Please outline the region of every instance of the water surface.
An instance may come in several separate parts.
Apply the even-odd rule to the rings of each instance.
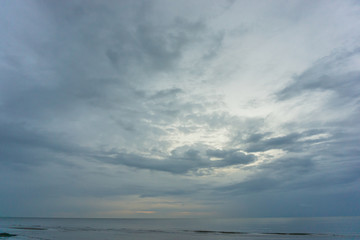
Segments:
[[[83,240],[107,240],[105,239],[138,240],[142,239],[159,240],[175,239],[178,240],[194,240],[198,239],[217,240],[237,239],[244,240],[256,239],[261,240],[271,240],[280,239],[285,240],[302,239],[311,240],[320,239],[345,240],[349,239],[360,240],[360,217],[333,217],[329,218],[253,218],[231,219],[85,219],[47,218],[0,218],[0,232],[6,232],[18,235],[8,239],[21,240],[37,239],[40,240],[66,240],[70,239]]]

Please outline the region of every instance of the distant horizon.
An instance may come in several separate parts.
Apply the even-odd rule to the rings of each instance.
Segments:
[[[296,216],[290,217],[292,216],[274,217],[16,217],[4,216],[0,216],[0,218],[27,218],[32,219],[30,218],[49,219],[140,219],[172,219],[259,219],[276,218],[283,219],[290,218],[288,219],[297,218],[303,219],[312,218],[360,218],[360,216],[354,216],[356,215],[352,216]]]

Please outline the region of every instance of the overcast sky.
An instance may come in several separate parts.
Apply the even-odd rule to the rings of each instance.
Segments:
[[[0,216],[87,217],[251,217],[360,215],[360,2],[355,0],[313,1],[239,1],[197,0],[167,1],[80,1],[2,0],[0,9]]]

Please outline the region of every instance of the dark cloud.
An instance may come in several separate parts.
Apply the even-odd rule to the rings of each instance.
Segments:
[[[151,13],[151,4],[126,2],[119,3],[117,8],[110,5],[93,2],[85,3],[65,1],[61,3],[40,2],[33,5],[45,13],[39,19],[49,24],[50,32],[40,27],[33,32],[26,32],[18,44],[26,48],[38,62],[34,67],[34,71],[27,73],[18,68],[2,69],[3,80],[6,87],[3,97],[8,111],[24,112],[29,111],[42,112],[53,109],[70,108],[79,104],[83,105],[96,104],[102,107],[109,105],[116,101],[122,104],[129,104],[137,96],[129,96],[135,91],[133,86],[159,71],[170,71],[176,66],[187,46],[199,41],[207,34],[205,24],[201,22],[191,22],[185,19],[177,18],[161,25],[143,19]],[[6,64],[10,66],[16,61],[26,65],[19,53],[15,54],[4,49],[8,54]],[[138,18],[138,11],[142,12],[142,17]]]
[[[242,153],[235,150],[207,150],[205,154],[197,150],[187,146],[183,146],[172,151],[171,155],[167,156],[162,159],[158,159],[141,156],[136,154],[120,153],[107,153],[111,156],[98,156],[97,159],[104,160],[113,164],[119,164],[135,168],[160,171],[169,172],[175,174],[184,174],[191,171],[195,172],[200,169],[205,168],[218,168],[239,165],[245,165],[254,162],[256,159],[255,155]],[[219,159],[214,160],[210,158],[215,156]],[[221,154],[216,154],[216,152],[221,152]]]
[[[289,146],[293,146],[295,141],[299,138],[299,134],[293,133],[288,135],[280,137],[275,137],[263,140],[255,143],[251,145],[250,146],[247,150],[247,151],[252,152],[264,151],[272,149],[284,149],[288,147]]]
[[[21,165],[29,167],[50,162],[61,162],[61,156],[81,155],[86,154],[85,149],[75,145],[70,140],[56,132],[50,132],[42,130],[38,130],[27,127],[25,123],[6,123],[2,122],[0,125],[0,148],[2,155],[0,159],[4,166]]]
[[[319,134],[323,134],[328,131],[321,129],[311,129],[300,133],[296,132],[288,134],[284,136],[276,137],[265,137],[272,133],[262,133],[264,134],[256,133],[252,134],[245,139],[244,142],[247,146],[246,151],[251,152],[261,152],[273,149],[280,149],[292,152],[304,151],[308,148],[309,144],[318,143],[327,140],[322,138],[316,138]]]
[[[358,159],[359,149],[356,143],[350,140],[346,140],[349,136],[342,138],[339,135],[325,141],[315,141],[307,144],[312,145],[306,147],[306,151],[298,152],[291,151],[293,148],[281,148],[288,151],[284,156],[251,168],[256,169],[255,174],[250,176],[244,181],[219,188],[219,191],[232,195],[246,195],[254,192],[258,193],[265,192],[280,191],[282,192],[303,190],[310,191],[325,191],[339,189],[348,184],[356,184],[360,178],[358,171]],[[343,148],[346,144],[347,148]]]
[[[351,101],[359,97],[359,88],[360,90],[359,82],[360,72],[355,70],[350,71],[342,70],[344,68],[350,63],[351,64],[352,59],[358,57],[360,53],[360,49],[356,49],[350,52],[338,52],[317,61],[316,64],[301,74],[295,77],[294,78],[293,82],[277,93],[278,100],[283,101],[300,95],[308,92],[321,91],[319,92],[330,91],[335,92],[338,96],[336,101],[343,100]]]
[[[15,44],[27,51],[1,48],[3,55],[1,69],[1,103],[0,107],[4,121],[0,121],[4,141],[23,146],[27,143],[32,148],[46,148],[51,151],[69,154],[74,150],[84,151],[85,155],[96,150],[89,150],[82,138],[81,134],[93,132],[90,138],[98,139],[101,131],[109,131],[120,136],[128,145],[137,144],[140,148],[149,140],[167,133],[159,127],[170,124],[178,118],[190,114],[197,109],[204,109],[203,103],[176,96],[185,92],[181,89],[165,87],[153,93],[142,90],[148,82],[153,81],[156,73],[174,69],[182,54],[191,45],[208,35],[205,22],[176,18],[162,24],[154,23],[151,18],[152,10],[152,3],[141,2],[137,3],[129,2],[101,4],[92,1],[87,3],[66,1],[57,3],[45,2],[32,2],[28,7],[33,9],[38,14],[35,18],[43,24],[31,31],[23,31],[21,38],[16,39]],[[29,22],[23,21],[24,28],[32,26],[33,18],[24,15],[25,20],[29,17]],[[7,122],[22,122],[15,132],[16,127],[8,128]],[[65,148],[63,142],[71,142],[73,149]],[[10,31],[6,36],[9,41],[16,33]],[[26,57],[36,59],[34,63],[26,62]],[[73,128],[80,122],[86,126]],[[19,11],[15,3],[12,10]],[[28,129],[38,129],[30,131],[20,125],[26,125]],[[52,133],[48,128],[55,128]],[[73,139],[76,134],[77,141]],[[9,155],[11,150],[7,148]]]
[[[270,191],[274,191],[274,187],[277,187],[280,182],[279,180],[268,178],[262,177],[264,178],[254,178],[254,179],[235,184],[222,187],[218,188],[217,190],[223,193],[228,193],[226,194],[234,195],[249,194],[255,192]]]

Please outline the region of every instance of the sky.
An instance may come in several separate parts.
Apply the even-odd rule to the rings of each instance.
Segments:
[[[246,1],[196,0],[168,1],[162,0],[80,1],[2,0],[0,9],[0,216],[25,217],[114,217],[118,218],[171,217],[296,217],[331,216],[360,216],[360,2],[355,0],[311,1],[302,0]]]

